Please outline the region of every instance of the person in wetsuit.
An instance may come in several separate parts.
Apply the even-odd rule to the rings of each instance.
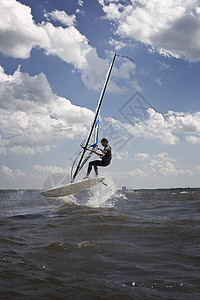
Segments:
[[[96,176],[98,176],[98,166],[100,166],[104,167],[109,165],[111,161],[112,157],[111,148],[108,143],[108,140],[105,138],[104,137],[101,141],[101,143],[104,148],[104,150],[98,147],[96,148],[102,152],[100,153],[94,150],[93,151],[93,152],[100,156],[101,160],[96,160],[89,162],[87,173],[85,179],[89,178],[90,173],[92,169],[92,165],[94,168]]]

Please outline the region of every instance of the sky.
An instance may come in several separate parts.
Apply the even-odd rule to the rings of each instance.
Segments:
[[[112,148],[113,157],[111,165],[100,170],[100,174],[112,180],[117,187],[125,186],[135,189],[150,188],[199,187],[200,171],[200,111],[199,106],[200,92],[200,3],[196,0],[125,0],[67,0],[0,0],[0,189],[42,188],[46,179],[53,174],[70,174],[71,167],[82,142],[87,136],[109,65],[115,53],[119,54],[116,58],[101,109],[100,138],[107,137]],[[93,158],[97,159],[94,153]]]

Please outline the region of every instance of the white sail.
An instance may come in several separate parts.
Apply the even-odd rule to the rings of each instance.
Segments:
[[[99,119],[95,124],[91,139],[90,144],[89,143],[86,149],[86,145],[85,140],[81,143],[82,150],[79,152],[72,166],[71,173],[71,181],[72,180],[74,175],[75,175],[74,180],[79,173],[87,162],[93,153],[92,151],[96,148],[98,144],[99,128]],[[80,157],[82,156],[81,163],[80,161]],[[79,167],[78,165],[79,163]]]
[[[94,120],[91,128],[86,141],[84,144],[81,144],[82,149],[77,157],[74,162],[72,167],[71,174],[71,182],[73,182],[78,174],[89,159],[93,153],[92,150],[94,150],[98,144],[99,128],[99,115],[102,102],[106,89],[112,69],[116,57],[115,53],[112,61],[109,67],[105,82],[102,90],[100,96],[96,110]]]

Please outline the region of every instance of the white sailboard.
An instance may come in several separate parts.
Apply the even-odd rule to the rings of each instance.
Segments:
[[[94,119],[86,141],[81,143],[82,148],[74,162],[72,166],[71,173],[71,183],[64,186],[56,187],[41,192],[42,196],[51,197],[60,197],[76,193],[89,188],[101,182],[103,183],[104,177],[99,177],[92,179],[87,179],[81,180],[74,182],[77,176],[80,172],[93,153],[93,150],[95,150],[98,144],[99,128],[99,118],[100,110],[103,99],[109,79],[114,63],[115,59],[117,55],[115,53],[113,59],[109,67],[105,82],[101,92],[100,96],[96,110]]]
[[[42,195],[46,197],[61,197],[78,193],[100,183],[106,178],[103,177],[96,177],[98,178],[86,179],[75,182],[62,186],[46,190],[41,192]]]

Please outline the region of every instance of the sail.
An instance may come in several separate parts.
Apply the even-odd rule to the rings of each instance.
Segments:
[[[101,106],[106,89],[112,69],[116,57],[115,53],[112,61],[109,67],[105,82],[101,92],[100,96],[96,110],[94,119],[90,130],[87,138],[86,142],[81,144],[82,149],[79,153],[73,164],[71,172],[71,182],[73,182],[78,174],[89,159],[91,156],[93,152],[92,152],[96,147],[98,145],[99,127],[99,115]]]
[[[95,124],[93,132],[92,131],[91,143],[88,144],[87,149],[85,145],[85,140],[79,145],[83,148],[82,149],[78,154],[72,166],[71,171],[71,181],[73,182],[75,178],[79,173],[82,169],[86,163],[90,158],[93,153],[92,151],[96,148],[98,144],[99,128],[99,119],[98,119]],[[81,155],[82,157],[81,162],[80,159]],[[81,163],[78,163],[79,162]]]

